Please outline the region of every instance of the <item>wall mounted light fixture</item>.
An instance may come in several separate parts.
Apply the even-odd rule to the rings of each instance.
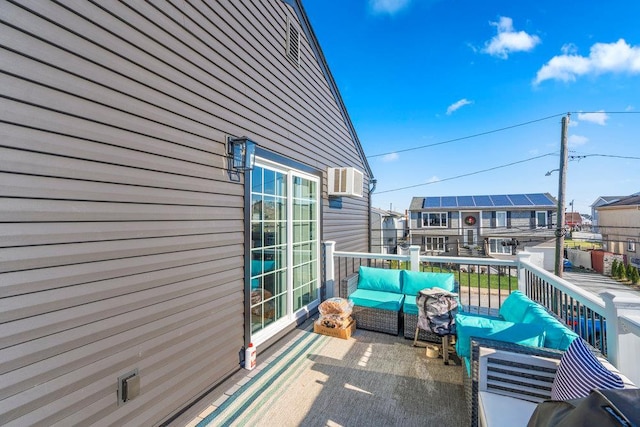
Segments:
[[[255,150],[256,144],[246,137],[235,138],[237,137],[228,137],[228,153],[231,158],[231,165],[234,170],[249,170],[253,169],[255,161]]]

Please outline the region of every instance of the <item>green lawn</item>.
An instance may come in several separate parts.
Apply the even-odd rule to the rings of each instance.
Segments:
[[[460,271],[434,265],[425,265],[421,266],[421,271],[443,273],[453,273],[460,286],[475,288],[490,289],[515,290],[518,286],[518,281],[516,276],[499,275],[493,271],[490,275],[486,273],[485,267],[472,267],[477,271]],[[410,269],[410,262],[405,262],[391,261],[390,268],[395,269]],[[480,273],[477,272],[480,268]]]
[[[577,240],[565,239],[564,244],[566,248],[575,248],[583,250],[598,249],[602,249],[602,246],[601,242],[590,242]]]

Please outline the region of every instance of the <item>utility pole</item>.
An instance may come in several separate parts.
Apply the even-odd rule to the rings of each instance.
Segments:
[[[566,231],[565,224],[565,200],[566,178],[566,168],[568,160],[567,139],[568,125],[570,118],[570,113],[567,113],[567,116],[562,118],[560,159],[559,172],[558,204],[557,211],[557,221],[555,233],[556,239],[555,266],[555,275],[559,277],[563,277],[564,243],[564,239]]]

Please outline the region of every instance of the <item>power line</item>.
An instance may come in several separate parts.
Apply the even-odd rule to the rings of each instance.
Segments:
[[[452,177],[437,180],[437,181],[430,182],[412,185],[394,189],[381,191],[377,191],[376,194],[379,194],[397,191],[418,187],[461,178],[474,175],[491,171],[510,166],[527,162],[548,156],[556,155],[556,153],[552,152],[522,160],[517,161],[502,165],[482,170],[459,175]]]
[[[613,155],[605,154],[587,154],[585,155],[571,155],[570,154],[569,159],[574,161],[578,161],[584,158],[591,157],[600,157],[617,158],[621,159],[640,160],[640,157],[626,156]]]
[[[368,156],[366,158],[371,158],[383,156],[391,154],[412,151],[435,146],[442,145],[450,143],[473,138],[503,131],[515,128],[546,120],[564,115],[564,113],[560,114],[555,114],[550,116],[537,119],[513,125],[501,128],[491,130],[475,134],[452,139],[426,145],[410,148],[399,150],[395,150],[391,152],[376,154]]]
[[[401,153],[411,151],[442,145],[486,135],[528,125],[534,123],[565,115],[565,113],[559,113],[553,115],[516,124],[475,134],[456,138],[435,143],[415,147],[383,153],[376,154],[367,156],[367,158],[374,158],[397,153]],[[580,111],[578,112],[571,112],[568,114],[640,114],[640,111]]]

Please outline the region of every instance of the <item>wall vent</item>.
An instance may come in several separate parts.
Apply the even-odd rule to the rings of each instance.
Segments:
[[[300,66],[300,34],[298,29],[294,23],[291,18],[287,17],[287,31],[286,50],[286,54],[289,59],[297,65]]]
[[[363,197],[363,173],[352,167],[343,167],[339,168],[328,168],[328,196],[348,196]]]

